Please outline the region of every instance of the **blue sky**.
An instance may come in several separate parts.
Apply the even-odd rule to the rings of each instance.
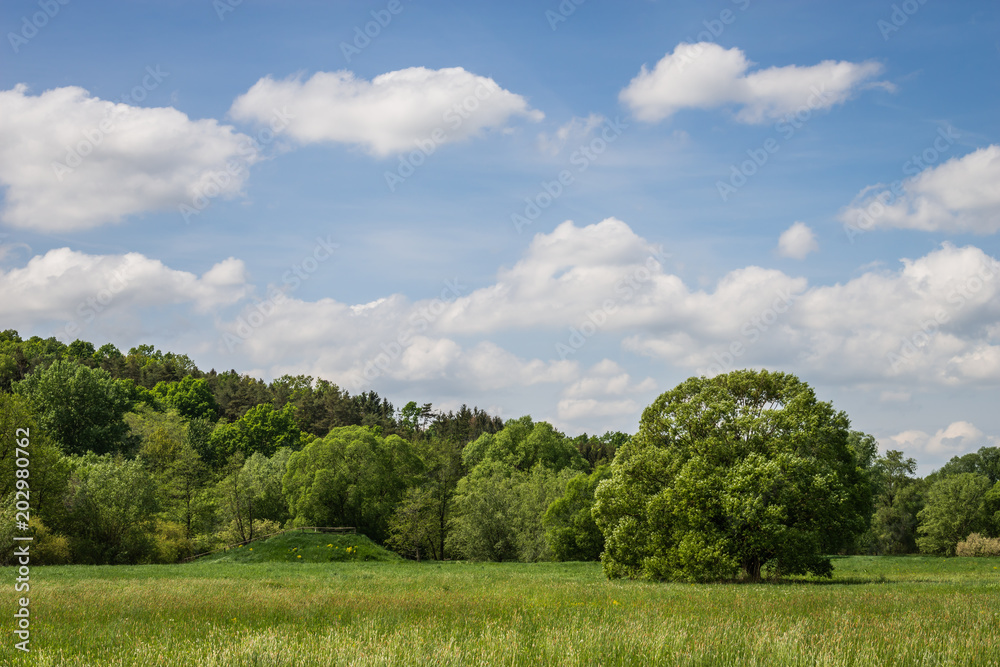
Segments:
[[[509,3],[200,1],[96,3],[16,0],[0,6],[0,319],[25,334],[116,343],[123,351],[142,342],[189,355],[203,368],[232,368],[269,378],[299,372],[331,379],[353,392],[375,388],[400,406],[411,399],[448,409],[467,401],[510,417],[529,413],[571,433],[636,430],[642,407],[686,377],[748,366],[795,372],[885,447],[905,450],[928,472],[956,454],[1000,443],[1000,418],[995,409],[1000,368],[1000,274],[996,238],[1000,224],[1000,9],[991,2],[761,2]]]

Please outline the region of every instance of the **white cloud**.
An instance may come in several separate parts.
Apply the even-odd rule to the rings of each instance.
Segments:
[[[959,158],[953,158],[938,166],[929,168],[895,186],[895,192],[882,186],[872,186],[865,188],[840,216],[842,221],[851,228],[865,230],[876,227],[959,233],[994,234],[1000,230],[1000,145],[991,145]]]
[[[794,65],[768,68],[747,73],[752,64],[739,48],[726,49],[714,43],[702,42],[695,44],[680,43],[650,70],[644,65],[639,73],[620,94],[620,100],[630,108],[641,121],[654,122],[663,120],[679,110],[687,108],[707,109],[728,106],[738,106],[737,120],[747,123],[767,122],[804,109],[814,110],[825,109],[846,101],[867,81],[882,71],[881,65],[875,62],[855,63],[843,61],[824,61],[816,65],[804,67]]]
[[[608,359],[604,359],[590,368],[584,376],[567,386],[563,392],[563,398],[557,403],[558,418],[567,422],[587,422],[596,418],[634,414],[641,410],[648,402],[651,394],[656,388],[656,382],[649,376],[639,383],[634,383],[628,373],[617,363]]]
[[[888,447],[901,449],[912,455],[928,457],[943,462],[952,457],[975,451],[984,446],[1000,446],[1000,438],[986,435],[971,423],[964,421],[956,421],[932,434],[917,430],[908,430],[889,437],[892,444]]]
[[[279,365],[307,350],[316,372],[335,373],[356,383],[364,381],[367,364],[385,363],[378,376],[400,382],[450,379],[460,386],[480,388],[575,382],[561,398],[568,401],[597,400],[597,387],[603,396],[625,401],[630,396],[612,394],[613,387],[633,385],[620,373],[578,375],[577,362],[591,357],[591,341],[621,345],[624,351],[655,358],[684,373],[715,373],[750,366],[781,368],[822,381],[854,384],[880,382],[888,392],[908,391],[913,385],[996,384],[1000,371],[1000,264],[978,248],[946,245],[920,258],[903,260],[895,270],[874,267],[843,284],[809,286],[807,279],[756,266],[732,270],[709,289],[693,289],[655,258],[655,248],[621,221],[612,218],[584,227],[565,222],[550,233],[536,235],[521,259],[510,268],[501,268],[494,283],[449,301],[435,301],[432,317],[425,317],[430,301],[412,303],[398,295],[355,306],[325,300],[309,303],[291,300],[244,344],[256,364]],[[502,349],[500,337],[509,331],[528,331],[551,344],[550,352],[535,359],[520,357]]]
[[[120,255],[91,255],[61,247],[30,259],[24,267],[0,271],[0,293],[4,294],[0,307],[0,318],[23,328],[37,326],[52,327],[56,336],[73,340],[95,322],[107,324],[124,315],[134,317],[141,309],[186,303],[199,313],[207,313],[218,307],[236,303],[250,293],[243,262],[233,257],[218,263],[200,277],[192,273],[170,269],[157,260],[135,253]],[[104,326],[102,330],[114,330],[113,326]]]
[[[353,391],[360,391],[375,385],[401,386],[416,382],[444,381],[452,391],[483,391],[572,381],[578,374],[578,365],[571,361],[524,359],[487,340],[465,347],[435,331],[436,318],[428,313],[439,312],[433,301],[410,302],[400,295],[393,295],[367,304],[349,305],[326,299],[310,302],[279,294],[272,305],[262,309],[248,305],[237,319],[222,326],[224,332],[218,346],[245,356],[274,375],[306,373],[333,380]]]
[[[795,222],[779,236],[778,252],[780,256],[803,260],[809,253],[818,251],[819,247],[814,233],[808,226],[801,222]]]
[[[267,377],[303,373],[328,379],[354,392],[374,387],[381,393],[440,392],[452,399],[501,401],[533,391],[542,413],[560,422],[560,428],[605,429],[607,424],[624,425],[653,399],[660,375],[635,377],[635,369],[653,365],[641,359],[627,370],[609,358],[584,368],[620,345],[626,358],[630,352],[665,362],[660,369],[681,376],[760,366],[793,372],[812,383],[865,388],[887,404],[907,404],[913,387],[995,386],[1000,378],[1000,263],[978,248],[947,245],[892,268],[872,267],[846,283],[810,286],[807,280],[753,265],[733,270],[708,289],[694,289],[669,271],[666,258],[623,222],[612,218],[583,228],[567,221],[548,234],[537,234],[518,263],[500,270],[494,283],[461,297],[411,301],[398,293],[356,305],[327,298],[311,301],[249,285],[243,263],[230,257],[199,275],[173,269],[142,255],[90,255],[62,248],[31,259],[24,266],[0,272],[0,319],[17,329],[59,329],[74,321],[92,341],[107,340],[122,317],[137,317],[161,334],[217,327],[218,336],[208,351],[215,365],[256,371]],[[529,345],[544,344],[527,353],[509,350],[505,330],[531,332]]]
[[[102,100],[77,87],[56,88],[33,97],[22,84],[0,93],[0,185],[7,187],[1,219],[9,225],[46,232],[86,229],[119,221],[127,215],[178,207],[207,192],[229,198],[238,194],[248,174],[246,165],[255,161],[249,138],[212,119],[194,120],[174,108],[145,108]],[[227,174],[227,165],[239,159],[243,168]]]
[[[244,121],[263,122],[272,116],[275,109],[286,109],[293,119],[283,131],[299,143],[333,142],[362,145],[377,156],[418,148],[418,142],[436,145],[467,139],[491,128],[503,128],[513,116],[524,116],[532,120],[541,120],[544,114],[531,108],[523,97],[502,88],[490,78],[475,75],[459,67],[436,70],[414,67],[379,75],[369,82],[348,71],[318,72],[304,82],[300,76],[277,80],[266,76],[234,101],[230,113],[233,118]]]

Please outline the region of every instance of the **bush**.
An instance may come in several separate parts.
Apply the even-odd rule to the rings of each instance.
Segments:
[[[71,550],[68,538],[62,535],[54,533],[38,518],[32,518],[29,523],[33,533],[34,541],[31,550],[33,564],[42,565],[61,565],[71,563]]]
[[[161,520],[157,520],[154,536],[154,549],[153,560],[158,563],[177,563],[182,559],[193,554],[193,542],[186,537],[184,527],[179,523]]]
[[[956,547],[956,555],[962,557],[1000,556],[1000,538],[989,538],[981,536],[979,533],[971,533],[964,541],[960,541]]]

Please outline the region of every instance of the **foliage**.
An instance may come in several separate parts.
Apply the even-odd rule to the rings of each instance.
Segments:
[[[915,478],[916,462],[913,458],[904,458],[902,451],[890,450],[876,461],[874,472],[876,493],[874,514],[871,531],[871,551],[880,554],[900,554],[917,552],[916,542],[918,521],[917,516],[924,505],[925,483]]]
[[[153,551],[152,560],[159,563],[175,563],[193,554],[193,545],[183,525],[175,522],[156,520],[155,525],[155,531],[153,535]]]
[[[461,556],[474,560],[535,562],[554,558],[545,534],[542,519],[549,506],[564,493],[567,482],[576,473],[572,468],[556,472],[539,463],[531,471],[525,472],[498,461],[487,459],[478,465],[458,483],[454,501],[455,512],[450,524],[449,547]]]
[[[470,469],[487,460],[502,463],[516,470],[525,471],[531,470],[538,463],[554,470],[571,468],[581,471],[586,469],[586,463],[572,442],[546,422],[533,423],[529,415],[507,422],[502,430],[495,434],[485,433],[467,445],[463,453],[463,463]]]
[[[595,491],[600,482],[610,477],[610,465],[600,465],[589,475],[581,473],[567,482],[566,492],[549,506],[543,518],[543,524],[546,528],[548,541],[556,560],[573,561],[598,560],[604,549],[604,538],[592,515]]]
[[[187,375],[181,381],[171,383],[162,381],[153,386],[153,393],[175,409],[186,419],[195,419],[200,418],[212,420],[216,419],[219,408],[206,379]]]
[[[53,532],[44,523],[40,518],[32,517],[29,524],[33,538],[30,549],[31,555],[31,563],[39,565],[63,565],[71,562],[71,552],[70,543],[67,537]]]
[[[954,555],[957,543],[970,534],[982,531],[989,526],[984,503],[987,494],[993,486],[986,476],[975,473],[961,473],[940,478],[932,484],[927,493],[926,505],[918,514],[919,521],[917,545],[922,553]]]
[[[555,556],[548,540],[543,519],[549,507],[564,494],[568,482],[576,474],[576,470],[571,468],[556,471],[538,463],[529,473],[515,473],[513,525],[518,560],[522,562],[554,561]]]
[[[295,526],[355,526],[358,530],[378,541],[384,540],[388,535],[388,521],[393,509],[424,468],[411,444],[395,435],[380,437],[367,427],[351,426],[333,429],[325,438],[312,441],[302,450],[291,455],[283,481],[283,489]]]
[[[511,469],[503,463],[492,461],[484,461],[458,482],[454,501],[455,513],[449,523],[448,547],[464,558],[500,562],[517,560],[517,540],[513,529],[516,480]]]
[[[977,533],[971,533],[963,540],[956,545],[956,555],[960,557],[995,557],[1000,556],[1000,538],[991,538],[985,537]]]
[[[299,429],[292,405],[286,405],[282,410],[276,410],[268,403],[252,407],[234,423],[220,423],[211,434],[209,441],[210,464],[218,465],[238,453],[248,458],[257,452],[269,457],[282,447],[286,447],[296,450],[300,449],[308,437]]]
[[[67,454],[81,454],[92,452],[99,454],[129,452],[132,443],[128,437],[128,428],[122,417],[132,408],[134,400],[134,386],[126,381],[112,379],[108,373],[99,369],[93,369],[72,361],[56,361],[47,368],[34,373],[15,385],[15,391],[28,399],[37,412],[39,424],[48,434],[54,444]]]
[[[1000,479],[1000,447],[993,446],[981,448],[977,451],[954,457],[937,471],[928,478],[934,480],[938,478],[961,473],[974,473],[982,475],[988,478],[992,484],[996,484]]]
[[[429,526],[427,541],[428,551],[434,559],[443,559],[448,557],[447,544],[447,536],[451,519],[453,515],[453,501],[458,482],[466,473],[462,460],[463,443],[453,438],[441,438],[433,433],[415,442],[414,447],[424,466],[424,473],[419,483],[420,488],[429,492],[427,500],[434,518],[433,526]]]
[[[245,461],[242,472],[248,488],[249,499],[253,505],[255,518],[272,521],[281,525],[290,518],[287,502],[283,494],[282,480],[287,470],[287,464],[293,452],[290,448],[282,447],[269,458],[258,452]]]
[[[173,464],[188,439],[188,425],[184,418],[174,409],[163,412],[158,411],[147,405],[141,405],[134,411],[124,415],[124,421],[128,426],[131,434],[138,443],[137,457],[149,471],[156,473],[161,473]]]
[[[43,516],[58,519],[65,513],[62,497],[66,489],[70,473],[69,466],[60,453],[48,440],[45,429],[39,428],[35,413],[24,396],[0,393],[0,498],[13,498],[17,479],[15,472],[16,468],[17,450],[24,441],[26,432],[28,445],[24,450],[28,452],[30,475],[30,496],[29,500],[32,516]]]
[[[573,442],[587,463],[590,470],[594,469],[601,465],[609,464],[613,461],[616,450],[629,440],[629,435],[618,431],[614,432],[609,431],[600,437],[583,435],[574,438]]]
[[[810,387],[790,374],[746,370],[708,378],[692,378],[662,395],[644,411],[639,433],[619,449],[612,466],[612,475],[598,486],[593,516],[607,539],[602,561],[607,576],[704,581],[730,578],[740,573],[753,580],[759,579],[765,567],[780,575],[807,573],[829,575],[831,564],[826,554],[847,546],[867,528],[872,506],[870,481],[848,443],[848,418],[817,399]]]
[[[90,455],[76,461],[65,501],[69,514],[64,532],[70,538],[74,563],[97,564],[127,564],[149,561],[153,556],[154,545],[152,540],[154,517],[158,507],[153,483],[149,475],[138,462],[107,456],[99,457]]]
[[[410,487],[406,492],[389,521],[389,537],[386,544],[399,554],[413,558],[419,562],[421,558],[421,548],[425,556],[429,554],[436,559],[441,557],[435,551],[437,544],[434,538],[438,528],[436,506],[433,490],[429,488]]]

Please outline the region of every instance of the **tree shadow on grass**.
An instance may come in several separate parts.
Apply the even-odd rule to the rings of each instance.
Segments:
[[[855,577],[851,576],[829,579],[763,579],[758,582],[743,580],[732,582],[739,584],[751,584],[756,583],[765,585],[784,586],[844,586],[881,584],[890,585],[920,583],[941,583],[937,580],[931,579],[917,579],[895,580],[881,575],[874,577]]]

